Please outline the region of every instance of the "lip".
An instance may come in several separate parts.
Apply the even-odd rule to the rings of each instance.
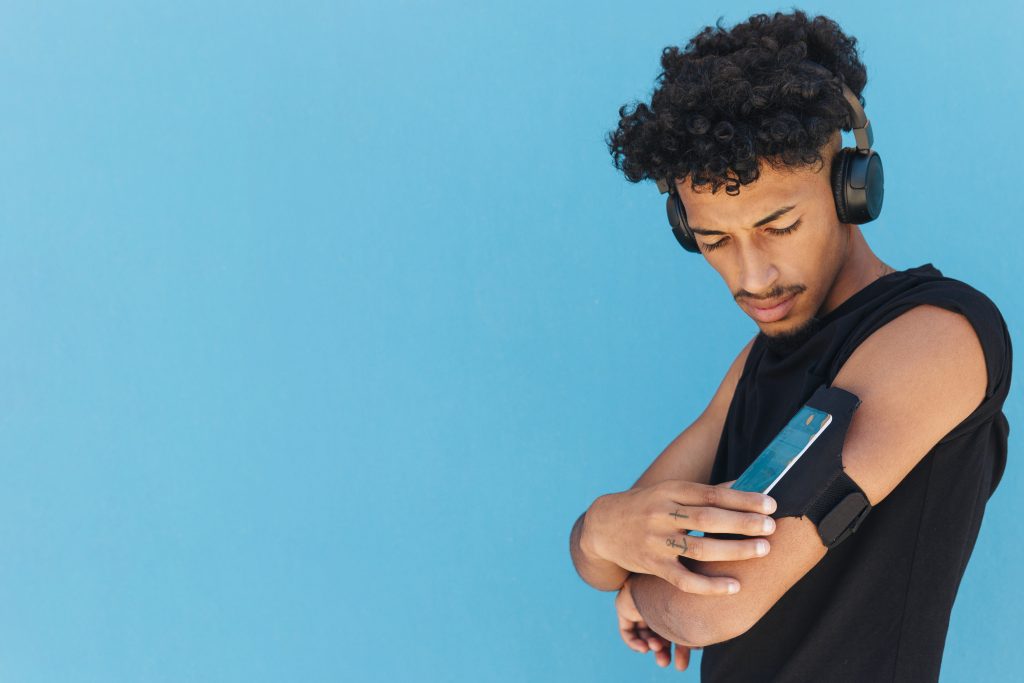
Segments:
[[[747,303],[746,308],[751,315],[760,322],[768,323],[777,321],[786,316],[792,308],[795,302],[796,293],[770,307],[760,307],[752,303]]]

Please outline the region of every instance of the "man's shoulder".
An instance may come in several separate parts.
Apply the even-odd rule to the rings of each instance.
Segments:
[[[986,395],[992,395],[1000,382],[1008,382],[1012,364],[1012,344],[1005,320],[995,301],[982,290],[961,279],[940,274],[932,277],[923,277],[911,287],[897,295],[891,303],[899,312],[895,319],[872,334],[871,338],[893,337],[892,344],[900,343],[895,333],[910,337],[918,335],[937,335],[953,348],[966,349],[979,345],[984,358],[987,374]],[[898,320],[899,324],[886,333],[878,334]]]
[[[965,307],[975,311],[981,315],[990,315],[1002,318],[1001,312],[991,297],[980,289],[962,279],[944,274],[930,265],[902,271],[912,277],[911,286],[900,290],[894,294],[894,299],[934,299],[939,306],[945,301],[953,307]]]

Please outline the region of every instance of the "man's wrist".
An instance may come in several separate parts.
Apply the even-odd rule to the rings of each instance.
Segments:
[[[580,548],[586,557],[593,560],[608,561],[601,553],[599,549],[600,545],[600,528],[598,522],[600,513],[598,509],[609,494],[605,494],[595,499],[585,512],[581,523]]]
[[[590,515],[593,505],[577,518],[570,536],[570,548],[574,565],[581,578],[592,587],[602,591],[616,591],[620,589],[627,571],[612,560],[604,559],[597,548],[593,547],[594,542],[599,540],[601,531],[595,531],[594,517]],[[590,528],[586,529],[589,521]]]

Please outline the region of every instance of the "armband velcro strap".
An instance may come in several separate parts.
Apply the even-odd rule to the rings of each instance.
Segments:
[[[818,532],[825,546],[831,548],[837,545],[854,532],[872,507],[866,496],[847,474],[843,470],[822,497],[807,512],[807,517],[817,524]]]
[[[862,401],[854,394],[841,388],[821,385],[805,404],[810,407],[828,412],[832,417],[831,423],[769,493],[777,501],[778,507],[771,517],[806,516],[814,522],[823,543],[828,548],[835,547],[856,530],[871,508],[869,501],[860,487],[847,475],[842,466],[842,448],[854,412]]]

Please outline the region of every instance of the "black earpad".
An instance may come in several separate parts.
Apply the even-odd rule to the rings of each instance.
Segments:
[[[831,171],[831,184],[837,215],[841,223],[850,223],[848,214],[846,188],[848,175],[847,168],[851,153],[855,151],[849,148],[843,148],[834,156]]]
[[[668,218],[672,231],[680,245],[687,251],[695,253],[699,253],[699,247],[693,234],[688,225],[684,207],[681,200],[675,192],[671,192],[667,198],[666,207]]]

